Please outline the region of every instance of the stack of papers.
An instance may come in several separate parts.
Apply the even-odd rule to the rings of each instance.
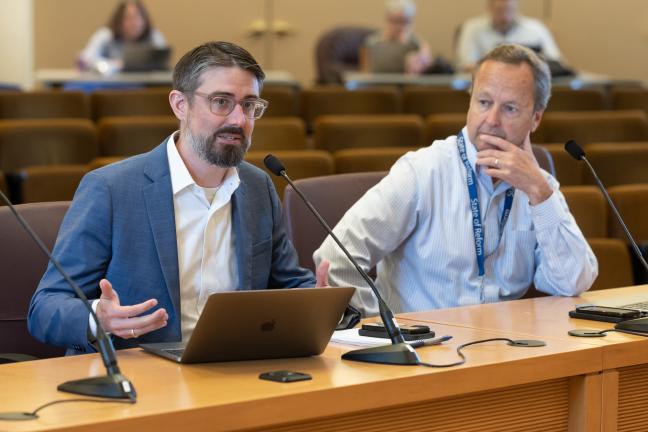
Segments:
[[[334,331],[330,342],[345,345],[364,347],[370,347],[386,345],[391,345],[391,339],[385,338],[380,338],[364,336],[360,336],[358,333],[358,329],[349,329],[345,330]]]

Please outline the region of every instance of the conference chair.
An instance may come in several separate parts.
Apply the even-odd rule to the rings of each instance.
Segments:
[[[2,289],[0,289],[0,354],[0,362],[10,361],[19,357],[6,354],[13,353],[44,358],[64,355],[65,349],[40,343],[29,334],[27,327],[27,314],[30,300],[46,268],[48,260],[18,223],[8,207],[1,207],[0,212],[0,272],[3,276]],[[20,214],[25,218],[47,247],[51,249],[54,245],[61,221],[69,206],[69,202],[43,203],[25,204],[16,206]]]
[[[609,187],[618,185],[640,183],[648,183],[648,141],[644,142],[629,142],[601,143],[586,145],[584,149],[590,162],[596,170],[598,175],[604,184]],[[595,184],[595,181],[589,170],[583,170],[583,184]]]
[[[552,158],[554,165],[556,174],[556,178],[562,186],[582,185],[583,179],[583,163],[575,160],[565,151],[564,144],[544,144],[541,146],[548,151]]]
[[[625,242],[621,240],[608,238],[589,238],[588,242],[598,262],[599,273],[597,278],[590,289],[595,290],[611,288],[624,287],[633,285],[633,274],[630,254]]]
[[[639,245],[645,259],[648,260],[648,184],[634,184],[615,186],[609,188],[609,194],[623,218],[629,230],[636,241]],[[609,209],[608,224],[608,232],[610,237],[617,238],[627,244],[627,240],[621,227],[612,213],[612,209]],[[637,257],[631,251],[631,260],[633,264],[634,274],[634,279],[636,284],[644,284],[648,283],[648,274],[640,263]]]
[[[545,148],[540,145],[531,144],[532,150],[537,162],[539,166],[550,174],[554,177],[556,176],[556,172],[552,156],[550,152]]]
[[[90,118],[90,108],[86,95],[81,92],[67,92],[51,90],[45,90],[41,91],[19,92],[0,92],[0,119],[38,119],[61,118],[81,118],[86,119]]]
[[[305,126],[303,120],[297,117],[274,117],[264,118],[256,122],[252,138],[252,150],[260,151],[281,150],[306,150],[308,146]]]
[[[8,193],[8,191],[4,173],[3,174],[0,170],[0,191],[2,191],[6,196]],[[0,206],[4,205],[5,204],[0,202]]]
[[[409,151],[414,151],[418,149],[417,147],[385,147],[383,148],[361,148],[345,149],[337,151],[333,154],[335,165],[335,172],[338,174],[362,172],[388,171],[399,158]]]
[[[332,28],[325,33],[318,39],[315,52],[316,65],[317,69],[317,80],[318,84],[339,84],[343,82],[343,73],[347,71],[354,71],[359,69],[359,51],[364,42],[365,38],[376,30],[370,28],[350,26]]]
[[[608,236],[608,213],[607,204],[602,194],[598,188],[594,186],[565,186],[560,188],[563,194],[570,210],[583,234],[587,238],[603,238]]]
[[[91,121],[86,119],[46,119],[44,120],[17,120],[0,122],[0,169],[7,174],[14,174],[29,166],[63,164],[85,164],[98,155],[98,146],[95,128]]]
[[[441,87],[408,86],[403,89],[403,112],[410,114],[417,114],[423,117],[433,114],[458,113],[466,113],[469,107],[470,100],[470,96],[468,92],[464,90],[456,90],[451,88]]]
[[[99,145],[99,155],[104,156],[129,156],[149,151],[158,145],[179,128],[179,122],[175,117],[167,116],[134,116],[130,117],[105,117],[100,119],[97,126]]]
[[[169,93],[169,89],[165,88],[151,88],[153,89],[97,91],[91,94],[91,103],[93,119],[97,120],[104,117],[127,116],[167,116],[175,118],[170,106],[168,97]]]
[[[294,180],[310,177],[329,175],[334,174],[334,164],[332,155],[328,152],[315,150],[295,151],[282,150],[282,151],[271,152],[281,160],[286,168],[288,175]],[[267,172],[263,160],[269,152],[265,151],[251,151],[246,154],[245,160],[254,165]],[[268,172],[280,198],[282,200],[286,183],[284,179]]]
[[[296,181],[296,185],[312,203],[332,229],[344,214],[365,192],[376,184],[385,176],[387,172],[367,172],[363,173],[337,174],[329,176],[308,178]],[[283,203],[289,234],[298,253],[300,266],[314,270],[312,254],[321,244],[327,236],[326,232],[290,186],[286,188]]]
[[[532,136],[532,142],[557,143],[563,143],[570,139],[575,139],[580,145],[596,142],[616,142],[641,141],[648,140],[648,123],[645,111],[589,111],[567,112],[546,112],[538,128]]]
[[[302,111],[308,130],[312,130],[315,119],[320,115],[377,114],[396,114],[401,112],[401,103],[400,96],[396,88],[390,87],[378,87],[349,91],[340,86],[322,86],[308,89],[302,92]]]
[[[299,89],[292,86],[284,85],[265,85],[262,90],[260,97],[268,101],[269,105],[264,115],[264,118],[271,117],[299,116],[300,112],[300,93]]]
[[[22,203],[50,202],[55,201],[71,201],[78,186],[82,178],[89,170],[86,164],[80,165],[65,165],[35,166],[26,168],[21,171],[19,175],[20,179],[21,199]]]
[[[443,139],[458,134],[466,124],[466,112],[462,113],[434,114],[427,117],[425,121],[425,143],[431,143],[435,140]]]
[[[575,90],[568,88],[554,87],[552,92],[547,109],[549,111],[587,111],[602,110],[606,109],[605,98],[603,91],[596,89],[583,89]]]
[[[630,89],[624,88],[626,89],[613,89],[610,94],[612,109],[619,110],[641,110],[648,113],[648,89],[640,88]]]
[[[318,117],[315,123],[314,134],[314,142],[317,149],[332,151],[348,148],[386,147],[413,146],[418,147],[424,145],[424,133],[423,124],[419,116],[411,115],[394,114],[377,116],[367,115],[329,115]]]

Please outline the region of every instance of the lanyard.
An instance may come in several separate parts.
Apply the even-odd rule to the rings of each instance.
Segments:
[[[479,271],[479,276],[484,276],[485,272],[484,237],[483,233],[484,229],[482,222],[478,193],[476,182],[476,176],[471,166],[466,153],[465,141],[462,133],[457,134],[457,144],[460,156],[466,170],[466,175],[467,185],[470,201],[474,237],[476,254]],[[498,246],[503,234],[503,230],[511,211],[515,189],[512,187],[506,190],[504,206],[499,225],[499,235]]]

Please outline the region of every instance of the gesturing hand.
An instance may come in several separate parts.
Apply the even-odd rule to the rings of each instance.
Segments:
[[[96,310],[96,314],[101,324],[105,330],[125,339],[134,338],[163,327],[167,325],[168,315],[165,309],[159,309],[152,313],[143,316],[139,316],[157,305],[157,299],[150,299],[144,302],[134,305],[126,306],[122,306],[117,293],[107,279],[102,279],[99,284],[101,291],[101,295]]]

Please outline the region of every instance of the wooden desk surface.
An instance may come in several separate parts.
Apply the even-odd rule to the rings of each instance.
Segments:
[[[575,305],[589,303],[611,306],[618,306],[648,299],[648,285],[588,292],[578,297],[544,297],[415,313],[409,313],[398,315],[404,323],[411,320],[433,324],[431,328],[435,329],[437,324],[450,325],[492,331],[504,335],[534,338],[541,338],[547,340],[578,340],[583,343],[603,347],[603,368],[607,369],[648,363],[648,338],[639,336],[615,332],[609,332],[606,337],[594,338],[580,338],[569,336],[567,332],[572,329],[591,329],[600,330],[613,328],[615,324],[595,321],[569,318],[568,312],[574,309]]]
[[[55,430],[206,430],[220,431],[259,428],[361,412],[422,401],[588,374],[595,374],[602,369],[601,346],[576,339],[555,338],[542,348],[513,348],[500,341],[466,348],[467,364],[456,368],[440,369],[412,366],[388,366],[342,361],[339,356],[352,348],[331,344],[322,356],[308,358],[187,365],[180,365],[145,353],[137,348],[118,352],[121,370],[133,383],[138,392],[138,404],[71,403],[52,406],[41,411],[39,420],[19,422],[0,421],[0,431]],[[0,380],[3,390],[0,396],[1,411],[30,411],[51,400],[76,397],[56,391],[56,386],[64,381],[105,374],[98,354],[86,355],[4,365],[0,366]],[[456,361],[455,347],[464,342],[501,336],[501,332],[438,324],[433,327],[440,334],[454,335],[452,341],[441,346],[421,348],[418,352],[424,362],[443,363]],[[310,373],[314,380],[287,384],[258,380],[259,373],[279,369],[290,369]]]

